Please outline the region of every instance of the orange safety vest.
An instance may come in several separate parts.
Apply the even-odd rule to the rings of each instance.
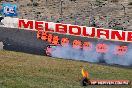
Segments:
[[[101,53],[106,53],[108,50],[108,46],[105,44],[97,44],[96,47],[96,52]]]
[[[53,40],[52,43],[55,44],[59,44],[59,37],[57,36],[53,36]]]
[[[81,41],[77,40],[74,40],[73,43],[73,48],[78,49],[80,49],[82,44]]]
[[[67,38],[62,38],[61,41],[61,45],[63,46],[67,46],[69,43],[69,39]]]
[[[42,32],[42,36],[41,39],[43,40],[47,40],[47,32]]]
[[[41,39],[41,32],[39,30],[37,33],[37,38],[40,39]]]
[[[126,46],[116,46],[116,49],[115,54],[119,55],[123,55],[127,53],[128,49],[128,47]]]
[[[52,34],[48,34],[48,40],[47,41],[51,43],[52,41],[53,35]]]
[[[83,45],[83,50],[91,50],[92,46],[91,42],[84,42]]]

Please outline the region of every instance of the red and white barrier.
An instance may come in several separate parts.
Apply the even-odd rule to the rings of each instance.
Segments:
[[[16,28],[29,30],[36,31],[40,30],[44,31],[57,33],[71,35],[83,37],[86,37],[95,38],[108,40],[117,41],[128,42],[132,42],[132,31],[126,31],[118,30],[108,29],[100,28],[90,27],[75,25],[68,24],[56,23],[51,22],[39,21],[32,20],[22,19],[16,18],[6,17],[1,21],[4,25],[4,27],[7,27]]]

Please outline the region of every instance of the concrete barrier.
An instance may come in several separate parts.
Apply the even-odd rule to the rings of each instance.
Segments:
[[[4,24],[4,27],[14,28],[18,28],[18,19],[20,18],[15,18],[7,17],[3,17],[5,18],[0,21]]]
[[[36,31],[22,30],[15,28],[10,28],[0,27],[0,40],[3,41],[4,47],[2,47],[6,50],[16,51],[28,53],[35,54],[43,55],[45,54],[44,49],[45,48],[47,44],[48,44],[50,43],[46,42],[40,40],[36,38]]]
[[[0,50],[3,50],[4,45],[3,42],[0,42]]]

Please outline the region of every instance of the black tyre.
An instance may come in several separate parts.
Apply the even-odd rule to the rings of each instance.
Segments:
[[[81,83],[82,86],[87,86],[91,84],[89,79],[85,78],[82,78]]]
[[[47,56],[51,57],[51,53],[46,53],[46,57]]]

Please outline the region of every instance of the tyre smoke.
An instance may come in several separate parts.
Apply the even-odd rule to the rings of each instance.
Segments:
[[[94,50],[95,45],[93,45],[93,47],[91,51],[86,51],[79,49],[73,49],[71,45],[66,46],[68,47],[57,46],[56,51],[55,49],[52,53],[52,56],[55,57],[67,59],[81,60],[84,61],[93,62],[100,63],[115,64],[121,65],[128,66],[132,65],[132,45],[129,44],[128,47],[128,52],[124,55],[117,55],[113,52],[115,52],[114,49],[116,45],[112,44],[107,44],[109,45],[109,49],[107,53],[100,53],[96,52],[95,48]]]

